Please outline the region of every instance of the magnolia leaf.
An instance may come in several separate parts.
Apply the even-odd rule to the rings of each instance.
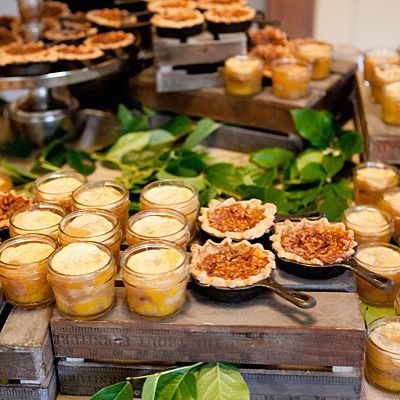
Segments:
[[[120,137],[110,149],[107,153],[107,157],[108,157],[112,160],[120,160],[127,154],[131,152],[138,152],[144,149],[148,145],[150,138],[150,132],[145,132],[129,133]]]
[[[216,188],[210,187],[212,188],[208,188],[202,191],[199,196],[200,206],[205,207],[208,205],[209,201],[213,199],[217,196],[218,192],[214,189]]]
[[[265,188],[263,187],[252,185],[241,185],[237,187],[236,191],[240,196],[242,199],[246,200],[254,198],[257,198],[263,200],[264,198]]]
[[[7,173],[12,179],[15,184],[23,184],[28,183],[38,178],[39,176],[23,168],[10,163],[9,162],[5,160],[1,160],[1,164],[3,171]]]
[[[379,318],[386,317],[390,317],[395,315],[395,311],[393,307],[377,307],[371,306],[361,302],[361,309],[364,319],[365,323],[368,325],[375,320]]]
[[[173,179],[178,180],[192,184],[198,191],[202,191],[206,188],[206,184],[205,182],[204,175],[200,175],[195,177],[184,177],[171,174],[166,171],[160,171],[158,172],[157,172],[156,176],[158,180],[165,179]]]
[[[331,197],[325,198],[321,204],[319,205],[318,210],[326,213],[327,217],[330,221],[339,221],[341,218],[342,214],[344,211],[348,206],[346,201],[341,198],[337,196],[333,196]]]
[[[324,186],[323,193],[325,197],[338,196],[342,198],[343,200],[350,201],[353,199],[353,189],[351,181],[347,179],[342,179],[338,181],[328,184]]]
[[[174,138],[174,136],[169,132],[163,129],[154,129],[156,130],[151,130],[150,133],[149,146],[152,147],[163,145],[173,142]]]
[[[213,133],[213,132],[221,126],[213,120],[209,118],[205,118],[198,121],[198,122],[192,133],[187,136],[182,146],[185,149],[190,149],[203,141],[207,137]]]
[[[364,140],[363,136],[359,134],[355,131],[342,131],[340,135],[339,143],[340,147],[348,160],[355,154],[362,153],[364,150]]]
[[[280,166],[288,162],[294,157],[293,153],[285,149],[279,148],[264,148],[257,151],[251,155],[251,161],[257,165],[263,168],[267,168],[267,169]]]
[[[93,396],[92,395],[91,400],[133,400],[133,391],[132,387],[130,383],[126,381],[123,382],[120,382],[104,388],[99,391]]]
[[[117,112],[117,118],[121,125],[126,126],[133,120],[133,116],[130,110],[123,104],[119,104]]]
[[[326,176],[326,173],[320,164],[314,163],[308,163],[300,172],[300,178],[305,181],[308,182],[321,181],[325,180]]]
[[[197,374],[197,400],[250,400],[250,392],[246,383],[237,368],[231,365],[219,363],[215,364],[209,364],[202,366],[200,370]]]
[[[96,168],[94,160],[91,157],[87,152],[80,150],[68,149],[67,158],[69,165],[77,171],[83,175],[87,176],[94,172]]]
[[[309,149],[307,149],[296,157],[296,166],[298,170],[299,171],[300,171],[306,166],[311,163],[314,163],[321,164],[323,160],[323,152],[319,150]]]
[[[156,398],[164,400],[195,400],[197,396],[196,380],[194,374],[189,370],[185,370],[177,369],[170,372],[164,373],[161,376],[158,383],[157,388]]]
[[[123,135],[130,132],[137,132],[144,131],[148,129],[148,116],[144,115],[135,116],[125,105],[121,104],[118,106],[117,117],[121,125],[121,131]]]
[[[66,161],[67,157],[67,149],[64,143],[64,138],[54,139],[42,149],[38,157],[39,163],[43,163],[47,162],[59,168],[63,166]]]
[[[193,152],[179,152],[176,154],[176,158],[169,162],[167,167],[167,171],[173,174],[180,176],[186,176],[193,177],[204,171],[206,165],[201,154]]]
[[[278,175],[278,171],[276,167],[268,171],[257,179],[256,180],[255,182],[257,186],[262,186],[267,187],[271,186],[273,182],[274,182]]]
[[[329,146],[330,143],[335,136],[336,130],[335,120],[330,112],[323,110],[306,109],[300,109],[292,110],[291,113],[296,129],[302,137],[306,139],[315,147],[319,149],[323,149]]]
[[[206,172],[206,177],[209,183],[217,188],[222,190],[230,194],[234,194],[238,186],[244,184],[243,178],[236,167],[231,164],[225,163],[221,163],[211,166]]]
[[[315,200],[320,192],[321,189],[319,185],[318,186],[307,189],[299,190],[293,190],[287,191],[287,197],[289,201],[293,201],[296,200],[298,204],[304,207],[308,206],[311,203]]]
[[[160,374],[155,374],[148,377],[147,377],[143,386],[142,391],[142,395],[141,399],[144,400],[157,400],[156,394],[157,392],[157,388],[158,382],[160,378]]]
[[[328,177],[333,177],[340,171],[341,171],[344,165],[345,160],[343,156],[342,155],[336,156],[336,157],[331,154],[327,154],[329,155],[324,155],[322,161],[322,166],[326,173]]]
[[[184,136],[192,130],[193,126],[193,122],[188,116],[184,115],[181,114],[174,117],[165,125],[161,128],[169,132],[173,135],[179,138],[180,137]]]

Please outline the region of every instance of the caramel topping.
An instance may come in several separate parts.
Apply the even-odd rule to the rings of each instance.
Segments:
[[[41,43],[28,43],[24,44],[15,44],[8,46],[5,50],[5,52],[11,55],[27,55],[36,53],[40,52],[44,50],[44,45]]]
[[[228,18],[247,16],[249,13],[247,8],[237,8],[239,7],[233,8],[222,7],[220,8],[213,8],[211,12],[216,16],[225,18],[228,17]]]
[[[92,11],[92,15],[98,17],[114,21],[120,21],[125,17],[129,16],[129,12],[125,10],[121,11],[120,9],[108,9],[96,10]]]
[[[269,262],[268,256],[262,257],[258,255],[256,256],[253,249],[243,252],[231,248],[227,246],[221,250],[221,252],[207,256],[201,263],[200,268],[207,271],[208,275],[218,277],[229,280],[238,279],[245,279],[258,274],[262,271]]]
[[[352,240],[348,232],[339,228],[327,227],[318,226],[313,228],[307,227],[301,229],[288,231],[283,233],[281,239],[282,248],[288,252],[296,254],[303,258],[305,260],[319,259],[323,264],[329,264],[333,263],[350,249]]]
[[[262,208],[253,208],[245,207],[240,204],[235,204],[230,206],[217,208],[207,213],[210,225],[221,232],[242,232],[252,228],[265,218],[264,211]]]
[[[169,20],[175,21],[177,22],[184,21],[197,18],[196,12],[192,10],[188,9],[181,9],[177,10],[177,9],[170,12],[167,11],[163,16],[165,18]]]
[[[110,32],[99,34],[96,35],[91,38],[91,43],[96,44],[112,44],[117,43],[120,41],[126,40],[128,36],[128,34],[122,31],[113,31],[115,32]]]

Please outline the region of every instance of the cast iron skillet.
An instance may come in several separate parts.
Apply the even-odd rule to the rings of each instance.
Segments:
[[[279,284],[271,276],[249,286],[237,288],[229,288],[206,285],[193,278],[194,288],[203,295],[211,299],[221,302],[240,302],[248,300],[259,295],[265,290],[269,290],[300,308],[306,309],[314,307],[316,304],[316,300],[311,296],[302,292],[286,288]]]

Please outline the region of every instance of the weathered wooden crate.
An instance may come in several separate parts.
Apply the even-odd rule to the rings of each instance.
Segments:
[[[382,107],[372,99],[370,88],[365,86],[362,74],[357,74],[357,97],[355,110],[356,112],[356,125],[358,130],[364,133],[366,144],[366,156],[368,160],[375,161],[381,161],[391,163],[400,163],[400,127],[392,126],[385,123],[382,119]]]
[[[220,121],[250,127],[289,133],[295,132],[294,126],[290,113],[290,109],[309,107],[319,109],[328,109],[335,114],[339,114],[352,97],[354,92],[354,76],[356,69],[356,64],[348,61],[335,60],[332,64],[332,72],[326,80],[312,82],[310,93],[307,97],[297,100],[283,100],[272,95],[270,87],[266,87],[260,94],[247,98],[227,96],[223,86],[182,92],[164,93],[157,93],[155,81],[155,70],[147,69],[131,80],[131,89],[137,99],[146,105],[159,110],[186,114],[199,117],[210,117]]]
[[[111,312],[99,320],[91,321],[70,321],[55,312],[50,322],[54,348],[56,357],[82,358],[99,360],[157,362],[193,362],[197,361],[218,362],[232,362],[244,364],[331,366],[347,366],[358,367],[363,363],[364,325],[359,306],[359,300],[356,293],[336,293],[320,292],[310,293],[317,299],[317,306],[309,310],[298,309],[279,298],[273,295],[262,296],[244,303],[236,304],[223,304],[214,302],[190,290],[188,292],[188,300],[183,310],[175,317],[161,321],[146,320],[131,313],[126,304],[124,288],[117,288],[116,304]]]

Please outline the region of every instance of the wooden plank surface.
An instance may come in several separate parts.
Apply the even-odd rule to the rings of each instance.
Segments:
[[[49,320],[53,310],[53,306],[32,310],[28,310],[13,308],[8,316],[3,328],[0,333],[0,378],[43,381],[47,378],[52,368],[54,358],[49,330]]]
[[[154,70],[147,69],[131,80],[131,88],[134,96],[144,104],[162,111],[176,112],[201,117],[210,117],[220,121],[246,126],[289,133],[294,132],[294,128],[289,111],[295,108],[312,107],[329,109],[341,106],[344,102],[343,98],[350,96],[352,87],[356,64],[348,61],[335,61],[332,66],[332,73],[327,80],[312,82],[310,95],[302,99],[289,101],[277,98],[271,94],[271,89],[267,87],[261,93],[250,98],[243,98],[225,95],[225,87],[218,87],[186,92],[172,93],[156,93],[155,86]]]
[[[371,96],[370,88],[364,85],[362,74],[357,74],[357,116],[356,120],[358,129],[363,132],[366,142],[366,151],[367,159],[373,161],[381,161],[391,163],[400,163],[400,127],[392,126],[385,123],[382,119],[382,112],[381,105],[374,102]]]
[[[175,317],[161,321],[146,320],[131,313],[127,307],[123,288],[116,288],[117,298],[113,310],[103,318],[93,321],[73,321],[67,320],[55,312],[51,322],[51,330],[56,356],[63,357],[132,361],[163,361],[167,362],[222,361],[250,364],[289,365],[360,366],[363,358],[364,332],[364,323],[360,312],[358,296],[354,293],[311,293],[317,299],[317,306],[309,310],[298,309],[278,297],[265,295],[241,304],[216,303],[203,297],[193,291],[188,291],[188,300],[183,310]]]

